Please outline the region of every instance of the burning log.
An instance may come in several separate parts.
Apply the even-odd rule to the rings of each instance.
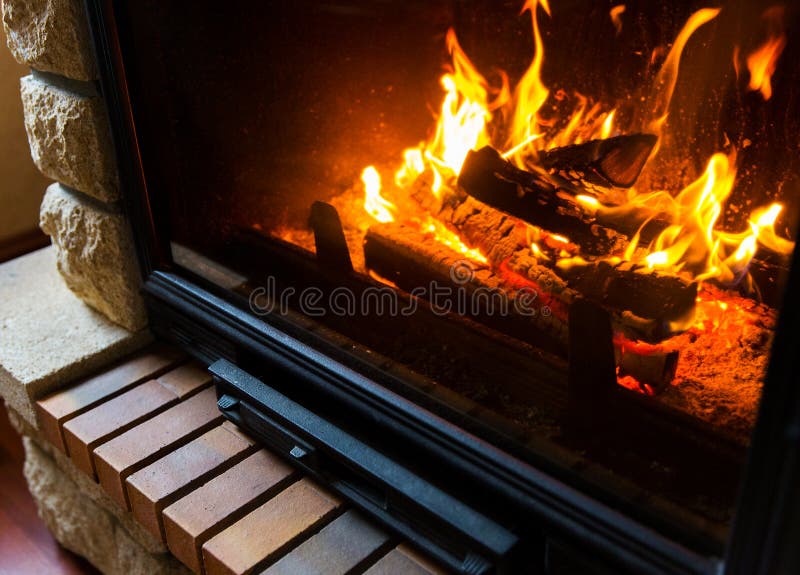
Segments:
[[[541,175],[520,170],[504,159],[492,147],[485,147],[480,150],[470,152],[467,156],[458,179],[458,185],[471,196],[495,208],[531,224],[551,232],[565,235],[580,245],[584,252],[593,255],[608,255],[623,251],[628,242],[627,238],[615,231],[597,224],[592,216],[576,201],[573,188],[568,192],[550,183]]]
[[[620,136],[552,149],[539,154],[538,163],[552,173],[556,173],[578,185],[597,185],[605,187],[631,187],[638,178],[658,140],[657,136],[648,134],[633,134]]]
[[[436,242],[427,241],[425,236],[413,227],[396,223],[371,225],[365,237],[364,252],[367,268],[392,282],[412,295],[428,300],[434,308],[444,311],[462,311],[465,316],[479,320],[489,326],[509,335],[563,355],[567,336],[566,310],[574,294],[552,271],[545,268],[538,270],[538,282],[530,279],[526,285],[512,286],[492,270],[467,261],[457,252]],[[458,289],[447,291],[437,291],[438,287]]]
[[[615,193],[619,188],[597,187],[564,163],[570,158],[586,156],[603,141],[593,141],[581,145],[555,149],[542,154],[554,165],[565,166],[552,174],[539,174],[517,168],[500,156],[498,152],[490,147],[471,152],[467,157],[458,184],[470,195],[485,203],[532,224],[551,231],[573,236],[586,248],[585,252],[596,255],[607,255],[624,249],[630,237],[639,232],[640,240],[648,243],[673,223],[669,215],[655,213],[641,208],[597,210],[587,202],[593,198],[605,204],[618,205],[627,201],[626,195]],[[639,135],[623,137],[633,139],[647,136]],[[584,196],[584,203],[579,202],[578,196]],[[579,164],[589,160],[574,159]],[[618,157],[627,157],[621,151]]]
[[[495,208],[552,231],[566,234],[589,252],[607,255],[624,250],[628,239],[617,232],[593,223],[569,194],[561,194],[539,183],[538,176],[519,170],[500,157],[496,151],[488,147],[468,155],[458,182],[470,195],[489,202]],[[595,262],[587,265],[575,266],[557,272],[575,289],[587,297],[604,305],[622,310],[630,310],[638,316],[673,320],[683,317],[693,308],[697,292],[696,284],[684,278],[664,273],[644,270],[627,262],[614,265],[604,262]],[[454,211],[451,221],[467,240],[488,251],[490,260],[496,261],[524,244],[513,218],[498,214],[497,210],[481,208],[480,203],[468,198]],[[537,191],[519,193],[519,185],[529,190],[538,185]]]
[[[364,251],[367,268],[413,295],[427,299],[434,309],[444,312],[457,311],[496,330],[521,340],[565,356],[568,348],[568,318],[570,306],[581,296],[550,269],[540,265],[525,250],[521,250],[494,270],[465,260],[461,254],[436,242],[431,242],[414,227],[397,223],[372,225],[365,236]],[[665,358],[653,352],[638,358],[620,355],[625,361],[625,371],[640,381],[659,389],[668,383],[666,378],[675,372],[665,369]],[[656,338],[663,333],[660,323],[642,319],[628,312],[611,312],[611,319],[614,331],[624,341]],[[671,356],[671,361],[676,361],[678,356]],[[636,349],[626,352],[635,355]]]
[[[630,262],[621,262],[615,265],[604,260],[584,265],[576,265],[565,269],[557,268],[561,277],[567,280],[568,284],[586,297],[611,308],[629,310],[640,316],[670,320],[676,320],[684,317],[694,309],[697,295],[697,283],[678,276],[647,269]]]
[[[660,393],[674,379],[677,370],[679,354],[677,350],[664,350],[661,346],[631,341],[618,334],[614,338],[614,353],[620,376],[630,375],[635,378],[639,385],[646,386],[644,390],[651,394]]]

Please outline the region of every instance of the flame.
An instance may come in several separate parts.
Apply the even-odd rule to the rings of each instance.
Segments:
[[[613,130],[613,123],[616,110],[613,110],[607,114],[605,120],[603,121],[600,136],[603,139],[609,138],[612,134]]]
[[[474,261],[484,264],[488,263],[488,259],[482,254],[480,250],[471,248],[462,242],[459,236],[450,230],[441,222],[431,217],[427,217],[422,226],[423,230],[433,235],[437,241]]]
[[[460,47],[454,30],[450,29],[447,34],[447,45],[453,61],[453,72],[442,75],[441,84],[445,93],[435,134],[431,142],[425,145],[423,155],[429,160],[435,173],[439,173],[443,170],[453,175],[458,175],[468,152],[489,143],[486,127],[492,116],[490,110],[501,105],[507,98],[507,89],[505,83],[498,96],[493,102],[489,101],[487,82],[474,66]]]
[[[618,5],[611,8],[609,14],[617,35],[621,34],[622,28],[622,23],[621,16],[626,10],[626,5]]]
[[[696,30],[719,15],[720,9],[705,8],[697,11],[691,16],[678,35],[661,68],[656,79],[656,88],[651,97],[650,105],[654,119],[649,124],[648,131],[659,135],[664,123],[668,117],[669,107],[677,81],[681,56],[687,43]]]
[[[782,53],[786,43],[786,35],[779,36],[770,38],[762,45],[746,58],[747,67],[750,73],[750,80],[747,88],[752,91],[760,91],[765,101],[769,100],[772,95],[771,77],[775,71],[777,65],[777,61]]]
[[[456,180],[469,151],[488,145],[507,150],[501,155],[523,168],[542,150],[598,138],[607,138],[624,131],[617,128],[617,110],[577,93],[551,92],[541,78],[545,55],[540,19],[541,12],[551,16],[548,0],[525,0],[521,13],[530,12],[533,37],[533,53],[530,65],[511,93],[506,75],[500,72],[500,85],[488,83],[463,50],[453,29],[447,31],[446,44],[452,61],[441,78],[442,100],[431,136],[417,146],[404,150],[402,163],[395,174],[388,197],[398,198],[426,173],[425,188],[430,191],[433,206],[441,206],[446,195],[454,192]],[[715,153],[709,160],[704,173],[675,196],[666,191],[640,193],[631,188],[627,205],[608,208],[591,195],[577,195],[576,202],[589,216],[616,211],[617,215],[637,210],[667,218],[669,225],[648,245],[640,246],[640,233],[635,234],[623,254],[610,254],[607,260],[637,262],[647,269],[686,273],[701,281],[713,278],[724,283],[734,283],[746,276],[749,263],[760,248],[787,254],[795,245],[777,234],[774,227],[781,213],[780,203],[752,211],[747,230],[735,233],[718,229],[725,204],[731,194],[736,176],[735,154]],[[381,195],[381,178],[374,166],[368,166],[361,175],[365,190],[364,209],[379,222],[401,220],[419,225],[421,231],[478,263],[487,263],[485,255],[464,243],[456,234],[428,212],[405,213]],[[656,76],[644,109],[648,115],[648,131],[661,135],[678,78],[680,59],[689,40],[700,27],[717,17],[721,10],[707,7],[692,14],[676,38]],[[527,240],[536,259],[554,261],[563,268],[587,264],[569,239],[541,230]],[[775,36],[747,59],[752,81],[767,99],[770,93],[769,79],[785,42],[785,36]],[[558,104],[556,116],[544,118],[539,115],[549,98]],[[619,5],[610,10],[611,19],[616,25],[626,6]]]
[[[367,166],[362,173],[361,178],[365,188],[365,195],[364,208],[373,218],[382,223],[387,223],[395,220],[392,212],[397,209],[393,204],[385,199],[381,195],[381,180],[380,175],[374,166]]]
[[[537,12],[539,4],[549,17],[550,10],[547,0],[527,0],[521,12],[530,11],[532,22],[534,41],[534,57],[529,67],[519,82],[514,92],[514,107],[508,140],[507,147],[518,148],[521,143],[532,142],[541,135],[537,132],[537,114],[548,98],[549,90],[543,83],[541,79],[541,71],[544,60],[544,47],[538,23]],[[512,156],[516,160],[521,157],[527,146],[523,146]]]
[[[404,188],[410,186],[425,170],[425,164],[421,148],[410,148],[403,151],[404,163],[400,169],[395,173],[395,185],[400,188]]]
[[[771,79],[777,67],[777,62],[783,51],[787,41],[783,24],[784,10],[783,6],[774,6],[764,11],[762,15],[762,20],[766,21],[767,31],[767,38],[764,43],[747,56],[746,63],[750,77],[748,85],[749,91],[759,91],[765,100],[769,100],[772,95]]]
[[[531,242],[530,245],[531,251],[533,255],[538,260],[549,261],[550,259],[543,251],[536,242]]]
[[[663,192],[642,195],[633,200],[639,205],[657,207],[655,211],[668,214],[673,222],[648,246],[643,255],[637,256],[638,234],[633,238],[624,255],[625,259],[637,261],[649,269],[680,271],[685,270],[701,281],[713,278],[723,283],[734,284],[742,279],[759,246],[763,246],[778,253],[791,253],[795,243],[778,236],[774,227],[783,207],[777,203],[754,210],[748,220],[749,230],[737,234],[716,229],[724,206],[733,189],[736,175],[736,154],[715,153],[710,159],[703,174],[673,198]]]

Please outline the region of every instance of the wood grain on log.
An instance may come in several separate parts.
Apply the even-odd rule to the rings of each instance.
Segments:
[[[568,347],[568,317],[570,305],[581,296],[552,270],[539,264],[526,248],[519,250],[494,269],[466,260],[464,256],[448,247],[434,241],[412,226],[398,223],[372,225],[366,235],[364,249],[367,267],[409,293],[427,300],[441,310],[459,312],[463,315],[520,340],[566,356]],[[626,340],[654,339],[663,334],[660,323],[642,319],[628,312],[620,313],[612,310],[610,314],[614,332]],[[663,358],[650,354],[627,362],[630,374],[645,383],[651,383],[654,374],[664,374]],[[660,388],[665,382],[661,379],[652,383]]]

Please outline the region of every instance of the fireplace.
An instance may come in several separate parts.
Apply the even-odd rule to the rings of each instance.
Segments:
[[[213,366],[222,412],[452,568],[467,573],[588,565],[613,572],[750,572],[767,555],[777,564],[784,457],[797,451],[787,440],[797,327],[796,302],[782,296],[798,284],[791,262],[799,216],[797,8],[770,3],[730,1],[709,9],[703,3],[455,0],[436,2],[279,2],[251,6],[90,0],[87,5],[120,168],[120,181],[134,227],[152,329]]]

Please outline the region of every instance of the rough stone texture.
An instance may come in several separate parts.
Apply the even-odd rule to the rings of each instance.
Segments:
[[[26,456],[24,471],[29,487],[44,522],[63,546],[86,558],[106,575],[187,575],[191,573],[168,553],[156,554],[150,553],[130,536],[128,532],[114,516],[85,495],[84,491],[30,438],[26,437],[24,441]]]
[[[143,346],[152,339],[146,330],[132,333],[112,323],[102,315],[88,307],[67,288],[56,270],[56,248],[48,247],[0,265],[0,392],[7,404],[35,427],[36,423],[33,403],[45,395],[75,380],[98,370],[103,366]]]
[[[105,202],[112,202],[120,198],[116,164],[110,136],[108,118],[101,98],[92,89],[81,93],[67,89],[35,75],[29,75],[21,79],[21,92],[26,130],[33,160],[43,174],[79,191]]]
[[[81,197],[69,191],[59,184],[53,184],[47,190],[40,211],[40,226],[51,238],[56,247],[58,268],[68,287],[89,305],[106,315],[109,319],[131,331],[137,331],[145,327],[147,320],[144,305],[139,291],[141,283],[129,227],[123,216],[107,209],[98,203]]]
[[[53,72],[78,80],[91,80],[96,78],[97,72],[92,50],[87,23],[81,0],[2,0],[3,23],[9,49],[18,61],[38,70]]]
[[[12,426],[24,440],[31,440],[35,446],[53,460],[62,472],[73,481],[85,496],[115,517],[133,539],[149,553],[154,554],[162,554],[168,552],[166,545],[160,540],[155,538],[140,525],[131,514],[124,510],[103,491],[99,484],[89,478],[76,467],[67,456],[56,448],[45,439],[41,431],[32,426],[10,407],[7,411]]]

